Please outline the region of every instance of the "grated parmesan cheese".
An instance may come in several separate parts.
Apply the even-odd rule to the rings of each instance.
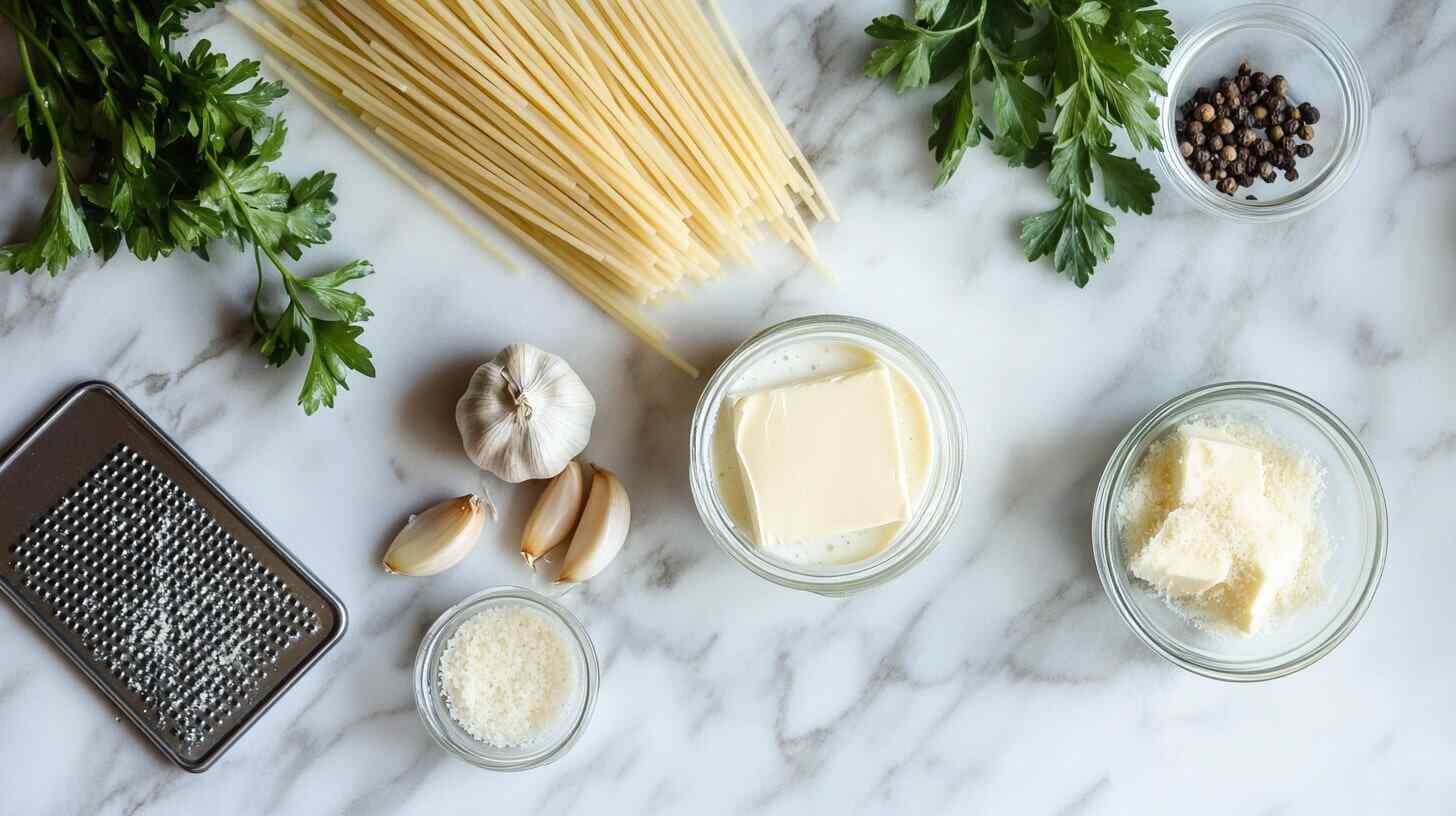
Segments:
[[[1290,450],[1265,428],[1244,421],[1204,419],[1184,424],[1149,447],[1119,499],[1118,516],[1122,528],[1126,558],[1133,575],[1149,583],[1196,623],[1246,636],[1258,633],[1269,622],[1324,598],[1323,567],[1328,558],[1327,532],[1317,511],[1325,477],[1318,463],[1306,454]]]
[[[440,659],[439,675],[448,713],[464,730],[478,740],[499,748],[520,747],[547,732],[562,716],[579,680],[572,650],[559,625],[542,612],[523,606],[505,606],[485,609],[464,622],[451,636]]]

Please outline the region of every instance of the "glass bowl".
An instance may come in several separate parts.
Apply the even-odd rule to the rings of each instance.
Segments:
[[[1356,627],[1376,592],[1386,557],[1386,504],[1374,467],[1354,433],[1330,411],[1304,395],[1278,386],[1253,382],[1234,382],[1203,387],[1171,400],[1139,421],[1116,448],[1100,479],[1093,511],[1093,547],[1097,570],[1108,596],[1136,635],[1161,656],[1183,668],[1208,677],[1232,681],[1257,681],[1280,677],[1309,666],[1333,650]],[[1116,508],[1124,488],[1151,443],[1184,422],[1199,417],[1232,417],[1261,424],[1292,448],[1312,455],[1325,469],[1325,485],[1319,511],[1329,534],[1330,557],[1324,569],[1327,597],[1248,638],[1198,629],[1149,586],[1130,578]]]
[[[1365,75],[1353,53],[1328,25],[1308,13],[1285,5],[1260,3],[1239,6],[1216,15],[1182,37],[1163,74],[1169,91],[1161,102],[1160,123],[1163,145],[1158,159],[1171,186],[1201,210],[1241,222],[1278,221],[1307,212],[1337,193],[1355,171],[1370,119],[1371,97]],[[1309,102],[1320,110],[1311,156],[1298,160],[1299,180],[1287,182],[1281,173],[1272,185],[1259,181],[1230,195],[1219,192],[1185,164],[1175,135],[1177,108],[1201,87],[1210,87],[1221,77],[1234,75],[1241,60],[1270,75],[1283,74],[1290,82],[1289,98],[1293,103]]]
[[[835,315],[819,315],[799,318],[775,325],[745,341],[714,373],[701,396],[693,418],[690,447],[691,486],[696,507],[705,526],[725,552],[754,573],[779,585],[829,596],[848,595],[885,582],[901,574],[926,557],[942,539],[958,515],[962,491],[966,433],[961,409],[950,382],[936,364],[912,341],[881,325],[858,318]],[[901,372],[913,383],[925,402],[935,441],[927,484],[914,515],[886,548],[870,559],[841,566],[817,567],[783,561],[762,551],[733,520],[718,489],[714,436],[724,402],[742,373],[765,358],[793,344],[813,340],[846,343],[865,348]]]
[[[565,754],[585,730],[593,711],[600,682],[600,671],[595,648],[578,619],[562,606],[540,594],[520,587],[503,586],[484,590],[467,598],[441,615],[426,633],[417,655],[414,671],[414,688],[416,705],[423,724],[435,741],[452,754],[478,767],[499,771],[521,771],[551,763]],[[557,624],[564,639],[574,646],[578,683],[567,705],[569,709],[551,730],[523,746],[499,748],[474,738],[456,723],[449,713],[440,685],[438,665],[447,643],[460,626],[482,610],[506,606],[524,606],[541,612]]]

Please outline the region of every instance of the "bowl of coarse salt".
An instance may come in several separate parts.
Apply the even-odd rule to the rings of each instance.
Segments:
[[[469,597],[441,615],[424,636],[415,663],[415,695],[418,712],[427,731],[446,751],[475,766],[500,771],[521,771],[551,763],[566,753],[583,733],[592,715],[601,674],[595,649],[580,621],[563,606],[529,589],[507,586],[488,589]]]

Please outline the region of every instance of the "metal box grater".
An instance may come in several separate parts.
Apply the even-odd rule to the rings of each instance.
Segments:
[[[80,668],[162,752],[187,771],[203,772],[344,634],[347,614],[343,604],[116,389],[101,382],[78,386],[52,408],[0,460],[0,588]]]

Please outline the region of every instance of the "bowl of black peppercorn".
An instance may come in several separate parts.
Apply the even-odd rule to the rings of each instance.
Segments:
[[[1277,220],[1303,214],[1334,195],[1354,173],[1369,121],[1370,95],[1364,73],[1354,55],[1329,26],[1309,14],[1287,6],[1261,3],[1236,7],[1216,15],[1182,37],[1163,76],[1169,88],[1160,110],[1163,147],[1159,159],[1168,184],[1199,209],[1239,221],[1254,222]]]

